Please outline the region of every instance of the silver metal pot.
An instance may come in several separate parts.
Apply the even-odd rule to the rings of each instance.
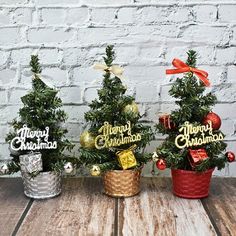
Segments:
[[[22,176],[24,187],[24,194],[28,197],[36,199],[42,199],[55,197],[61,193],[62,180],[61,173],[53,172],[41,172],[35,177],[31,177],[28,173],[22,172]]]

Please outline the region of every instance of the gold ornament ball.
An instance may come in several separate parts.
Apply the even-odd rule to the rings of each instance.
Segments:
[[[133,114],[137,116],[139,113],[139,109],[137,104],[133,101],[132,103],[125,106],[123,111],[124,113]]]
[[[95,139],[93,135],[88,131],[85,131],[81,134],[80,139],[80,143],[82,147],[89,148],[93,148],[95,145]]]
[[[101,170],[99,166],[97,165],[93,165],[91,169],[90,170],[90,174],[93,176],[99,176],[101,174]]]

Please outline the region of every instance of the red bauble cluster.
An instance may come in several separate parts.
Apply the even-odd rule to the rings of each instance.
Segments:
[[[159,159],[156,163],[156,167],[160,170],[165,170],[167,166],[166,165],[166,161],[162,159]]]
[[[225,155],[228,161],[228,162],[232,162],[235,161],[235,154],[234,153],[229,151],[228,153],[227,151]]]
[[[202,123],[205,125],[206,125],[210,122],[212,123],[212,127],[214,130],[218,130],[221,126],[221,119],[216,113],[212,112],[211,112],[207,114],[203,119]]]

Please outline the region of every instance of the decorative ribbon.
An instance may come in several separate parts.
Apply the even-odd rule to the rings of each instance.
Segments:
[[[120,79],[124,78],[122,76],[122,75],[124,71],[124,69],[119,66],[115,65],[113,65],[110,67],[106,66],[108,65],[100,64],[99,63],[94,65],[94,69],[99,70],[100,70],[112,73],[112,74]]]
[[[42,76],[41,74],[35,73],[34,74],[34,79],[39,79],[46,85],[51,88],[55,88],[55,87],[51,82],[49,76],[47,79],[47,76]]]
[[[199,69],[188,66],[187,64],[180,60],[175,58],[172,62],[172,65],[178,69],[168,69],[166,70],[166,74],[175,74],[187,72],[191,72],[195,74],[203,82],[205,86],[210,86],[210,83],[208,79],[207,80],[208,74],[206,71],[200,70]]]

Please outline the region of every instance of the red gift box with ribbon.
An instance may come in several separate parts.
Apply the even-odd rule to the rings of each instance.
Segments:
[[[159,123],[161,123],[166,129],[170,129],[175,128],[175,126],[173,122],[172,123],[171,118],[169,114],[163,114],[165,115],[161,115],[159,118]]]
[[[194,168],[203,161],[209,158],[208,157],[208,156],[205,149],[198,149],[194,150],[190,149],[189,152],[189,160],[192,167]]]

